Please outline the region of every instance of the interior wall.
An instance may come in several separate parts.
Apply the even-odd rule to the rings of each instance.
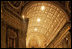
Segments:
[[[8,48],[8,45],[6,40],[8,39],[6,39],[8,35],[7,36],[7,31],[10,33],[12,33],[13,36],[13,34],[12,30],[17,30],[17,32],[16,32],[18,35],[17,40],[18,38],[18,43],[16,45],[18,44],[19,45],[15,47],[21,48],[25,48],[26,46],[25,47],[26,43],[26,39],[25,41],[27,28],[28,21],[28,19],[24,20],[27,21],[27,22],[24,22],[14,16],[12,16],[12,15],[8,13],[3,11],[3,13],[1,13],[1,48]],[[6,29],[10,27],[14,29],[10,30],[8,30],[9,29]],[[9,31],[10,31],[11,32],[9,32]]]

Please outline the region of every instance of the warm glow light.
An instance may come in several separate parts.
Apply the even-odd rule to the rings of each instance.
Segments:
[[[22,17],[24,20],[24,15]]]
[[[37,31],[37,28],[35,28],[34,31]]]
[[[45,6],[41,6],[41,7],[42,12],[45,8]]]
[[[39,19],[38,17],[37,22],[40,22],[40,18]]]
[[[65,39],[68,40],[68,38]]]

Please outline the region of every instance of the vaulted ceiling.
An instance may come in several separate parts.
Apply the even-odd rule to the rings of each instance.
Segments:
[[[15,17],[20,20],[17,21],[22,21],[24,17],[22,17],[24,13],[25,18],[29,18],[29,21],[27,33],[27,42],[26,40],[27,44],[30,44],[30,46],[39,46],[44,47],[48,45],[57,34],[61,28],[65,25],[66,22],[70,22],[71,18],[71,2],[69,1],[49,1],[55,4],[57,5],[50,4],[47,4],[47,2],[45,3],[43,3],[44,6],[46,6],[46,9],[48,10],[43,11],[41,11],[40,9],[41,5],[43,4],[39,3],[38,4],[38,0],[37,2],[29,1],[1,1],[1,14],[14,16]],[[42,10],[45,8],[43,7],[42,7]],[[34,42],[35,42],[35,44],[31,44]],[[60,7],[55,6],[58,5]],[[2,15],[1,18],[3,18]],[[37,4],[34,4],[35,3]],[[57,16],[59,17],[56,17]],[[40,22],[41,21],[43,22]],[[42,34],[39,34],[40,33]]]
[[[58,5],[56,5],[60,3],[50,2],[49,1],[47,2],[43,1],[45,2],[41,1],[39,2],[37,1],[33,2],[35,1],[31,2],[27,4],[26,5],[24,9],[23,8],[23,12],[22,15],[27,16],[24,18],[29,18],[28,30],[27,31],[26,45],[28,47],[33,47],[31,46],[36,47],[35,45],[39,45],[38,46],[43,48],[44,47],[50,43],[58,33],[63,26],[68,22],[68,16],[64,10],[63,9],[65,8],[60,8],[63,6]],[[31,43],[35,42],[34,43],[34,44]]]

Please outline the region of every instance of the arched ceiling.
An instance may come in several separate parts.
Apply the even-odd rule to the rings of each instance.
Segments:
[[[67,16],[68,16],[66,13],[62,8],[54,3],[54,2],[50,2],[48,1],[49,2],[41,1],[41,2],[36,1],[35,2],[34,1],[27,4],[24,9],[22,15],[26,16],[26,18],[29,18],[28,30],[27,30],[27,40],[26,40],[27,47],[30,47],[31,45],[30,44],[33,42],[31,40],[33,38],[33,36],[38,36],[38,37],[36,37],[36,40],[37,38],[41,38],[42,37],[42,39],[39,39],[41,43],[43,43],[43,44],[40,44],[40,46],[43,48],[44,47],[47,45],[54,39],[55,36],[57,35],[60,29],[65,25],[65,23],[68,21],[68,19]],[[30,40],[31,42],[29,42]],[[42,35],[40,36],[40,35]],[[39,42],[39,41],[37,40]],[[32,36],[32,37],[31,37]],[[43,36],[43,37],[42,36]],[[35,37],[34,37],[35,38]],[[30,46],[29,45],[30,45]],[[35,47],[35,46],[34,46]]]
[[[28,44],[32,44],[30,45],[31,48],[32,46],[34,47],[33,45],[37,45],[38,46],[39,44],[37,45],[37,43],[39,42],[39,40],[41,41],[40,46],[44,47],[49,44],[50,41],[52,41],[52,39],[57,35],[58,32],[64,25],[67,22],[67,19],[66,16],[70,18],[71,16],[70,16],[70,13],[71,13],[71,7],[70,7],[71,2],[70,1],[61,1],[61,2],[59,2],[57,1],[55,2],[55,1],[54,2],[52,1],[54,3],[58,4],[62,9],[64,9],[65,13],[56,6],[56,8],[58,8],[58,9],[55,10],[55,9],[52,9],[55,8],[55,7],[51,7],[50,11],[47,10],[47,12],[45,11],[43,12],[42,11],[39,11],[40,10],[40,7],[37,7],[37,8],[36,7],[33,7],[33,6],[36,6],[33,4],[32,7],[30,6],[26,8],[27,9],[27,12],[26,11],[23,11],[23,8],[25,10],[24,8],[27,6],[27,4],[34,1],[1,1],[1,11],[2,13],[6,14],[6,13],[9,13],[11,15],[15,16],[17,18],[19,19],[22,20],[22,14],[25,14],[26,13],[26,15],[25,15],[27,18],[31,18],[29,19],[30,21],[29,21],[29,25],[28,25],[27,39],[26,39],[28,43],[27,45],[28,47]],[[35,13],[37,13],[37,14],[41,14],[42,16],[45,16],[45,17],[43,17],[41,18],[41,16],[38,15],[37,16],[39,16],[39,18],[38,21],[42,21],[42,23],[40,23],[40,25],[38,23],[34,23],[34,22],[37,22],[35,20],[37,20],[38,17],[33,17],[37,15],[34,14],[34,10],[33,9],[35,9],[36,11]],[[54,10],[56,14],[55,16],[53,14],[51,14],[51,12],[50,12],[51,10]],[[54,16],[54,17],[50,17],[51,19],[49,20],[49,17],[46,16],[47,14],[46,13],[50,12],[48,15],[48,16],[51,16],[51,15]],[[33,42],[38,42],[32,45]],[[59,15],[59,17],[55,17],[56,16]],[[44,20],[46,20],[46,22],[43,22]],[[41,6],[42,4],[40,3],[40,5],[39,6]],[[44,6],[47,6],[46,4],[45,5],[43,4]],[[38,28],[39,31],[37,31],[37,28]],[[60,17],[60,15],[64,17]],[[39,19],[43,19],[43,21]],[[50,36],[48,36],[48,34],[50,34]],[[36,40],[32,42],[32,40]],[[33,28],[35,31],[33,31]],[[53,6],[53,4],[51,6]],[[48,7],[46,7],[48,9]],[[28,10],[27,8],[29,8]],[[60,20],[59,18],[61,18]],[[53,26],[54,24],[55,26]],[[45,32],[47,33],[45,34]],[[35,37],[34,39],[33,37]],[[58,10],[56,11],[56,10]],[[60,13],[60,12],[62,12]],[[61,14],[59,15],[59,14]],[[35,27],[37,27],[35,28]],[[45,28],[45,27],[47,27]],[[54,27],[52,28],[52,27]],[[46,29],[48,29],[46,30]],[[36,37],[36,36],[38,36]],[[29,41],[31,41],[29,42]],[[46,43],[48,43],[46,44]],[[49,5],[49,4],[48,4]],[[37,6],[37,5],[36,5]],[[36,8],[36,9],[35,8]],[[30,10],[31,10],[31,11]],[[38,10],[38,11],[37,10]],[[53,12],[53,11],[52,12]],[[24,12],[24,13],[23,12]],[[29,13],[28,13],[29,12]],[[33,13],[32,13],[33,12]],[[27,13],[28,13],[28,14]],[[50,15],[49,14],[50,14]],[[68,15],[68,16],[67,15]],[[56,20],[55,20],[56,19]],[[61,20],[61,21],[60,21]],[[50,23],[51,22],[51,23]],[[59,22],[60,22],[60,23]],[[55,29],[54,28],[55,28]],[[47,35],[47,36],[46,35]],[[51,39],[52,38],[52,39]],[[46,41],[47,40],[47,41]],[[31,46],[32,45],[32,46]]]

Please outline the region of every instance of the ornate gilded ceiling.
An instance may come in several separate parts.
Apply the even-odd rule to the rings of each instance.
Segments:
[[[28,2],[26,1],[27,2],[23,1],[2,1],[1,4],[2,2],[1,6],[3,14],[9,13],[10,14],[13,16],[16,16],[18,19],[22,20],[21,15],[22,11],[21,13],[22,9],[22,5],[23,6]]]
[[[30,1],[1,1],[1,6],[2,12],[7,12],[8,11],[11,15],[11,12],[13,16],[14,14],[17,18],[22,19],[21,17],[22,11],[25,5],[29,2],[32,2]],[[60,7],[61,5],[63,9],[64,7],[64,9],[68,14],[70,17],[71,11],[71,4],[70,6],[71,2],[69,1],[51,1],[53,2],[60,5]]]
[[[68,22],[68,17],[67,19],[68,16],[64,10],[59,6],[55,4],[53,3],[55,2],[48,2],[50,1],[46,2],[41,2],[43,1],[39,2],[35,2],[37,1],[33,2],[35,1],[31,2],[25,6],[25,7],[22,14],[23,16],[24,14],[25,18],[29,18],[28,30],[27,31],[26,45],[27,47],[31,46],[30,47],[34,46],[32,47],[36,47],[32,44],[30,44],[34,42],[33,41],[32,39],[34,39],[36,40],[36,42],[40,43],[38,44],[40,48],[41,46],[42,48],[48,45],[54,38],[58,33],[60,30],[65,24],[66,23]],[[37,46],[37,43],[36,44]]]
[[[27,32],[26,43],[26,47],[32,48],[32,47],[36,48],[34,47],[38,48],[37,47],[45,48],[56,36],[65,24],[70,21],[71,14],[70,16],[71,12],[71,7],[70,6],[71,2],[69,1],[59,1],[61,2],[57,1],[39,1],[41,2],[37,1],[2,1],[1,4],[1,13],[8,16],[9,14],[10,17],[13,16],[20,20],[21,21],[26,18],[29,18],[29,22]],[[1,18],[3,18],[2,16]]]

